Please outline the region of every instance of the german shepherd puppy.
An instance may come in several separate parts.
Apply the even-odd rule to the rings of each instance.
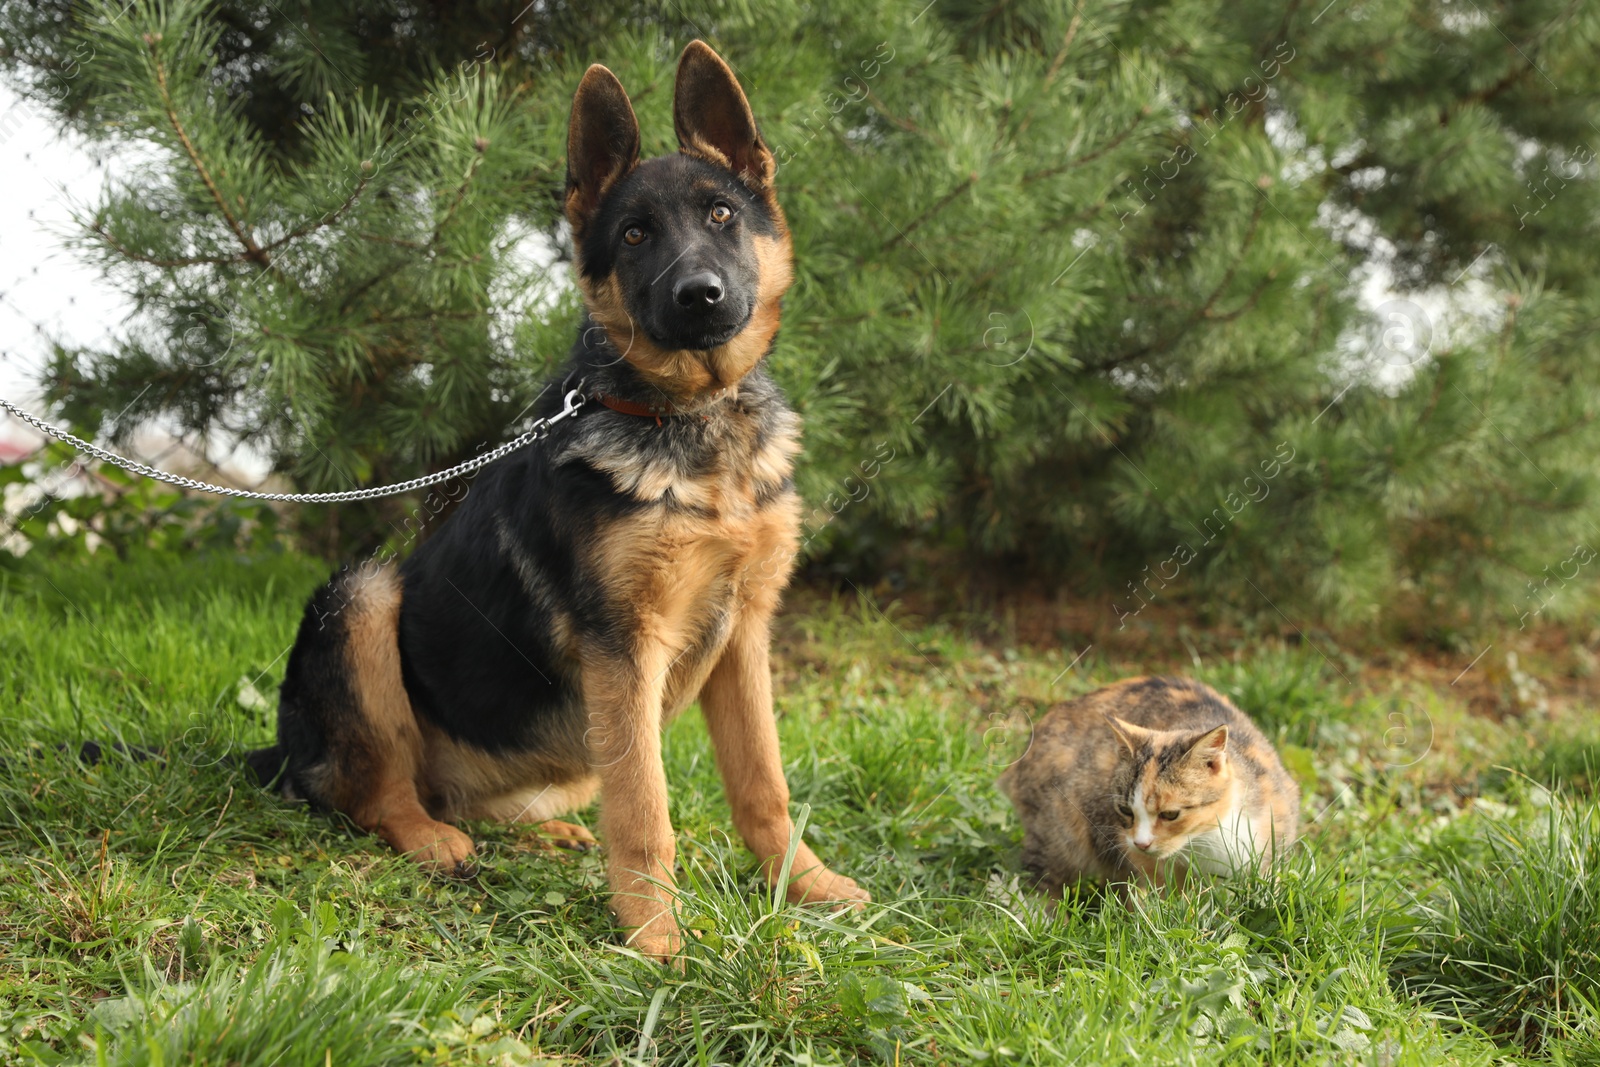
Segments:
[[[776,167],[734,74],[707,44],[695,40],[682,53],[675,78],[674,121],[680,152],[641,162],[638,124],[624,88],[605,66],[590,66],[577,89],[570,118],[565,209],[574,236],[576,271],[588,312],[578,343],[539,414],[552,415],[575,382],[592,401],[543,440],[485,469],[453,515],[398,568],[347,569],[315,593],[302,620],[280,692],[277,747],[252,754],[252,765],[283,770],[284,793],[341,811],[428,869],[469,874],[475,847],[453,819],[490,818],[534,824],[568,848],[594,842],[586,830],[554,819],[600,796],[613,909],[639,951],[665,959],[681,945],[670,902],[675,849],[659,740],[664,723],[699,697],[737,828],[773,879],[792,835],[770,689],[769,624],[796,555],[799,503],[790,475],[800,424],[761,365],[778,331],[781,299],[792,279],[791,240],[772,187]],[[789,900],[865,903],[868,893],[823,865],[802,840],[794,861]]]

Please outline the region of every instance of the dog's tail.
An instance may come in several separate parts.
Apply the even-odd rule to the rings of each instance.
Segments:
[[[280,745],[275,745],[229,757],[224,761],[248,767],[261,787],[270,788],[278,782],[285,768],[286,761]],[[78,759],[87,766],[94,766],[100,763],[108,753],[114,752],[137,762],[165,759],[162,749],[116,742],[106,746],[92,740],[83,742],[78,752]],[[58,745],[61,750],[69,750],[69,745]]]
[[[251,770],[260,786],[270,788],[278,783],[286,767],[286,758],[280,745],[274,745],[270,747],[248,751],[242,755],[241,762]]]
[[[87,766],[94,766],[100,763],[108,752],[114,752],[136,762],[142,762],[162,759],[165,754],[159,749],[146,746],[129,744],[119,741],[106,746],[92,740],[82,742],[78,752],[78,759]],[[61,744],[56,747],[62,751],[68,751],[71,745]]]

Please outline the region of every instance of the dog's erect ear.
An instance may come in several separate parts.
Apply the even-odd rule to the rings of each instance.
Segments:
[[[631,104],[620,82],[606,67],[597,64],[589,67],[581,81],[573,101],[568,133],[566,213],[575,231],[580,231],[611,186],[637,164],[640,151],[639,126]]]
[[[750,106],[732,70],[707,44],[697,39],[684,48],[677,70],[674,100],[674,126],[681,150],[727,167],[755,191],[769,188],[776,170],[774,157],[760,137]]]

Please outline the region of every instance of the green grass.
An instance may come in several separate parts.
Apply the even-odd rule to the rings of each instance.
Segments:
[[[1420,901],[1417,942],[1396,967],[1419,994],[1461,1012],[1491,1031],[1508,1033],[1524,1044],[1535,1044],[1550,1026],[1588,1031],[1594,1038],[1592,1008],[1600,1002],[1600,809],[1568,805],[1535,785],[1515,807],[1484,804],[1423,850],[1426,861],[1440,875],[1440,889]]]
[[[665,751],[681,848],[680,903],[692,934],[681,971],[665,971],[620,948],[607,916],[601,856],[552,857],[506,826],[472,825],[486,868],[473,884],[428,879],[340,819],[310,814],[257,790],[225,757],[271,736],[271,698],[303,599],[324,569],[292,555],[24,568],[0,583],[0,1063],[104,1062],[110,1064],[644,1063],[691,1064],[1600,1063],[1600,825],[1585,787],[1533,785],[1581,771],[1597,737],[1581,720],[1532,726],[1477,719],[1426,692],[1351,687],[1359,663],[1269,644],[1196,664],[1084,661],[1062,674],[1075,652],[1002,647],[855,602],[813,603],[787,613],[776,648],[781,725],[795,803],[820,854],[870,887],[877,903],[844,918],[774,903],[744,849],[734,844],[702,722],[693,710],[668,730]],[[1305,786],[1306,840],[1271,877],[1210,884],[1176,899],[1143,898],[1132,911],[1091,894],[1049,915],[1019,886],[1017,824],[992,780],[1029,742],[1028,721],[1051,702],[1136,671],[1196,672],[1260,717]],[[91,769],[56,747],[90,739],[159,744],[166,758],[141,762],[114,755]]]

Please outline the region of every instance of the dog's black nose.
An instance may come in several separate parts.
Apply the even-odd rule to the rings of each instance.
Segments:
[[[720,302],[724,294],[722,279],[715,273],[708,271],[701,271],[681,278],[676,281],[673,291],[676,302],[684,308],[709,307]]]

